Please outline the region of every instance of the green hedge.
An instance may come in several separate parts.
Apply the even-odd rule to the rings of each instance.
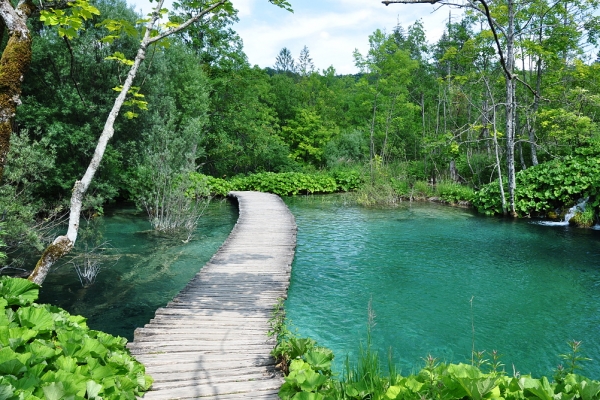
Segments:
[[[235,177],[227,180],[196,173],[191,174],[192,186],[190,193],[199,185],[207,185],[212,195],[225,196],[231,190],[268,192],[283,196],[302,194],[323,194],[356,190],[362,182],[360,175],[357,171],[346,171],[344,172],[336,172],[331,174],[321,173],[310,174],[295,172],[279,173],[267,172]]]
[[[572,155],[546,162],[517,173],[516,177],[515,208],[518,214],[523,216],[527,215],[531,216],[544,215],[551,211],[573,205],[581,198],[591,198],[589,203],[595,210],[600,204],[600,153],[597,148],[587,147],[578,150]],[[476,193],[473,203],[479,212],[489,215],[502,214],[500,191],[498,183],[494,182],[485,186]],[[504,189],[508,199],[508,188]]]
[[[0,281],[0,399],[11,400],[39,400],[128,399],[134,400],[150,387],[152,380],[145,372],[144,366],[132,358],[125,347],[126,339],[89,329],[86,324],[86,319],[80,316],[73,316],[58,307],[35,304],[39,291],[39,286],[25,279],[2,277]]]

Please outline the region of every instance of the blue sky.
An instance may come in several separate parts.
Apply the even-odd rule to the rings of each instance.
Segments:
[[[234,27],[244,41],[244,49],[251,63],[264,67],[273,66],[277,55],[283,47],[289,48],[296,59],[302,48],[307,45],[316,68],[321,70],[333,65],[337,73],[356,73],[352,55],[355,48],[364,54],[368,49],[368,36],[377,29],[391,31],[398,22],[405,27],[422,18],[430,41],[437,40],[441,35],[450,10],[445,6],[435,12],[436,7],[428,4],[408,5],[398,4],[385,7],[379,0],[289,0],[295,12],[291,13],[270,4],[267,0],[231,0],[239,12],[239,22]],[[127,0],[148,12],[150,4],[145,0]],[[452,10],[453,14],[458,15],[460,11]]]

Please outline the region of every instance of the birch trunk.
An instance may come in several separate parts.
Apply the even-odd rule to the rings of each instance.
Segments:
[[[515,202],[516,179],[515,168],[515,116],[516,112],[515,91],[515,80],[513,75],[515,59],[514,56],[514,4],[513,0],[507,0],[508,12],[508,25],[506,35],[506,71],[505,75],[506,83],[506,119],[507,175],[509,194],[509,198],[508,211],[511,216],[516,217]]]
[[[122,90],[116,99],[106,121],[89,165],[83,177],[75,182],[72,192],[68,229],[66,235],[58,236],[45,250],[28,279],[33,282],[41,285],[55,262],[71,251],[77,239],[83,199],[93,179],[102,159],[108,143],[114,134],[114,123],[130,89],[139,67],[145,56],[152,28],[156,21],[159,14],[155,13],[146,32],[139,48],[133,65],[129,71]]]
[[[164,0],[159,0],[153,12],[151,19],[147,22],[145,32],[136,56],[125,81],[122,90],[115,100],[113,107],[107,118],[91,161],[82,179],[75,182],[72,193],[68,229],[66,235],[58,236],[45,250],[32,273],[28,279],[38,284],[42,284],[54,263],[69,252],[73,247],[77,239],[83,199],[101,162],[108,143],[114,133],[114,123],[126,98],[128,92],[131,88],[139,67],[145,57],[148,46],[166,37],[183,30],[207,14],[212,12],[217,8],[228,2],[228,0],[221,0],[208,7],[178,26],[170,29],[163,33],[152,36],[156,26]]]

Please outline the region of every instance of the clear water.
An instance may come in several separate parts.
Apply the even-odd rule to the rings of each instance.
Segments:
[[[194,238],[187,244],[182,243],[181,238],[159,236],[153,233],[145,213],[138,212],[134,209],[124,209],[108,210],[105,217],[98,219],[98,235],[109,243],[109,255],[120,254],[120,258],[109,259],[104,263],[95,283],[87,288],[83,288],[72,265],[65,263],[50,273],[40,292],[40,302],[57,305],[73,313],[88,317],[88,325],[93,329],[103,330],[112,334],[132,339],[135,328],[146,324],[154,315],[157,308],[164,306],[176,295],[214,254],[228,236],[237,219],[237,207],[229,202],[213,202],[202,217]]]
[[[550,374],[560,362],[558,355],[568,351],[567,340],[582,340],[584,354],[593,359],[583,371],[590,377],[600,379],[600,232],[562,226],[552,227],[536,225],[523,220],[517,221],[480,217],[467,210],[422,203],[381,210],[344,205],[340,198],[315,197],[286,199],[298,225],[298,244],[286,310],[299,334],[311,337],[336,352],[338,372],[346,355],[355,360],[360,344],[366,337],[369,300],[376,315],[372,338],[385,360],[391,346],[394,360],[406,374],[420,368],[428,353],[446,362],[465,362],[470,359],[473,340],[472,325],[476,350],[499,350],[507,370],[536,375]]]

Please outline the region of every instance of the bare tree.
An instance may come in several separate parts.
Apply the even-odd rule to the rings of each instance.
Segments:
[[[280,72],[296,72],[296,67],[295,62],[290,50],[286,47],[283,47],[280,52],[276,58],[276,62],[274,66],[274,69]]]
[[[300,53],[298,61],[298,72],[303,76],[307,76],[311,74],[315,69],[312,58],[310,56],[309,50],[307,46],[304,46]]]

